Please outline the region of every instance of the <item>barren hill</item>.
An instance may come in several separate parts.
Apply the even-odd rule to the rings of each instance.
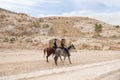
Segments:
[[[33,42],[35,41],[37,45],[37,47],[41,47],[43,45],[47,45],[47,43],[52,37],[65,38],[65,37],[77,44],[79,44],[85,39],[86,40],[84,46],[89,46],[91,45],[88,45],[88,41],[91,43],[98,43],[104,45],[105,42],[108,47],[114,44],[115,44],[115,46],[119,48],[119,46],[118,46],[120,43],[119,41],[120,37],[120,27],[116,27],[112,25],[108,24],[98,20],[93,19],[86,17],[49,17],[39,18],[31,17],[24,13],[17,13],[3,9],[0,8],[0,42],[2,42],[1,47],[1,48],[5,48],[2,46],[10,43],[8,42],[16,42],[9,45],[14,46],[21,45],[25,47],[27,45],[28,49],[31,45],[34,47],[32,44],[32,43],[27,44],[25,42]],[[94,28],[95,24],[101,24],[102,26],[102,32],[100,33],[101,37],[96,39],[97,38],[93,38],[95,33]],[[113,42],[112,43],[108,41],[109,39]],[[107,44],[108,42],[109,44],[108,46]],[[81,49],[79,45],[79,49]],[[8,47],[7,45],[8,49],[10,46]],[[87,47],[84,48],[87,49]],[[80,41],[81,39],[82,41]]]

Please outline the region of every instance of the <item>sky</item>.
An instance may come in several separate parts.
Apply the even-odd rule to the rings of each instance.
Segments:
[[[115,25],[120,25],[120,0],[0,0],[0,8],[2,8],[12,11],[20,13],[25,13],[31,16],[38,17],[55,16],[77,16],[88,17],[100,20],[107,23]]]

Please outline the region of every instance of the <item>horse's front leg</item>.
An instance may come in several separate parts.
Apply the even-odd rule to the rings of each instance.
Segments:
[[[69,63],[72,64],[70,58],[70,56],[68,56]]]
[[[63,61],[61,57],[62,56],[59,56],[62,62],[63,64]]]

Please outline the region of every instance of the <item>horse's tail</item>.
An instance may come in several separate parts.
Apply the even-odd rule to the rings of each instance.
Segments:
[[[52,54],[53,58],[55,54],[55,53],[54,51]]]
[[[44,56],[45,58],[46,49],[44,49]]]

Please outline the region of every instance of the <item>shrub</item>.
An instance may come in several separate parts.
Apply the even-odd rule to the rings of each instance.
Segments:
[[[66,23],[69,23],[67,20]]]
[[[1,13],[0,18],[2,18],[2,19],[6,17],[6,15],[2,14]]]
[[[9,40],[6,36],[3,40],[3,42],[8,42]]]
[[[16,38],[15,37],[11,37],[10,39],[10,43],[14,43],[16,40]]]
[[[49,25],[48,24],[44,24],[43,27],[44,28],[49,28]]]
[[[114,26],[117,28],[120,28],[120,26],[118,25]]]
[[[41,26],[39,20],[35,22],[33,22],[33,26],[37,28],[39,28]]]
[[[65,33],[69,32],[65,29],[62,31]]]
[[[58,17],[59,20],[61,17]]]
[[[54,30],[55,29],[51,27],[48,32],[49,35],[54,35],[55,34]]]
[[[43,18],[39,18],[39,22],[44,22],[44,19]]]
[[[95,32],[94,36],[100,36],[100,34],[102,31],[102,25],[100,24],[95,24],[94,27],[94,32]]]
[[[112,36],[109,37],[111,38],[120,38],[120,36],[116,35],[112,35]]]

